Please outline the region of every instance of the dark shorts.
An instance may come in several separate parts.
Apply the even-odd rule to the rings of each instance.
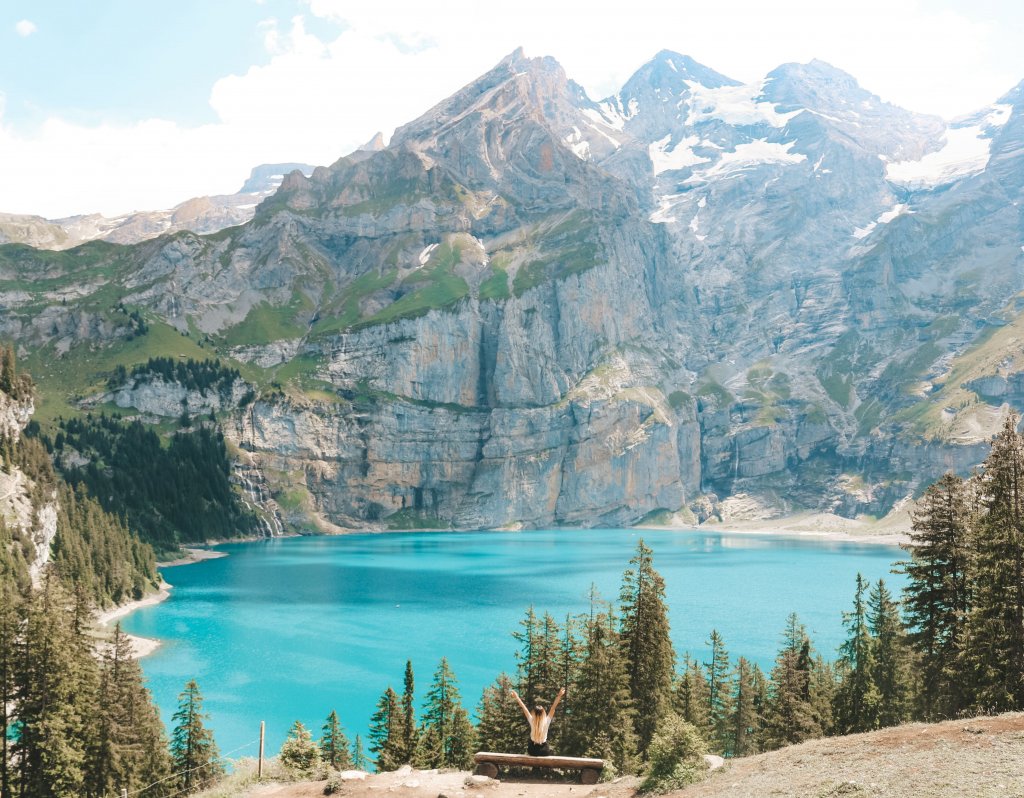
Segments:
[[[527,751],[529,756],[551,756],[551,750],[549,745],[547,742],[541,743],[536,743],[532,740],[528,740],[528,744]]]

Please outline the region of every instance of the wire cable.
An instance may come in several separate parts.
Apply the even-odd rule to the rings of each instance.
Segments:
[[[140,794],[151,788],[169,780],[199,769],[211,763],[206,763],[201,765],[168,775],[150,784],[136,790],[132,792],[128,793],[129,798]],[[217,762],[224,761],[233,754],[260,742],[257,738],[233,750],[219,756],[210,762]],[[181,794],[180,792],[174,795]]]

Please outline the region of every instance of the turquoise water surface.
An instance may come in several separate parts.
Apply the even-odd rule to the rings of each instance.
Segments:
[[[465,706],[473,711],[483,690],[503,670],[514,671],[516,645],[511,636],[530,604],[559,618],[586,610],[591,582],[606,599],[617,599],[622,574],[641,536],[654,551],[654,564],[665,580],[676,652],[706,658],[705,642],[712,628],[721,633],[732,658],[743,655],[769,669],[788,613],[798,612],[819,651],[831,659],[842,638],[841,612],[850,607],[856,573],[874,581],[883,576],[896,590],[902,578],[890,574],[891,564],[903,556],[897,547],[787,537],[651,530],[561,530],[518,532],[423,532],[280,539],[218,546],[230,556],[162,571],[174,588],[169,601],[134,612],[122,622],[127,632],[163,640],[160,650],[141,662],[168,728],[179,691],[190,677],[198,680],[221,752],[230,752],[256,739],[260,720],[267,721],[267,752],[275,753],[295,719],[318,731],[331,708],[337,710],[350,737],[365,732],[376,701],[389,683],[400,693],[405,660],[413,660],[419,699],[424,693],[441,656],[447,656],[460,682]],[[233,756],[254,755],[256,746],[247,746]]]

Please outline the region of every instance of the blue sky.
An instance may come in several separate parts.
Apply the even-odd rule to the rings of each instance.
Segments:
[[[1024,78],[1024,3],[1001,0],[717,0],[632,0],[627,4],[585,4],[527,0],[491,5],[485,15],[478,0],[364,2],[351,0],[0,0],[0,211],[59,216],[92,211],[113,215],[135,209],[168,207],[194,195],[235,192],[253,165],[281,160],[328,164],[382,130],[385,135],[477,76],[521,44],[529,55],[553,55],[596,99],[615,91],[637,67],[662,48],[675,49],[739,80],[755,82],[780,63],[821,58],[852,73],[868,89],[907,108],[951,117],[990,104]]]
[[[267,0],[262,4],[247,0],[176,0],[172,3],[140,0],[3,0],[0,46],[0,89],[6,97],[4,120],[24,130],[56,112],[68,120],[86,124],[108,121],[128,122],[149,116],[169,117],[187,125],[217,121],[209,102],[210,88],[218,78],[269,62],[261,22],[270,18],[289,19],[308,10],[304,4],[290,0]],[[306,27],[325,38],[339,31],[340,24],[309,16]],[[15,25],[22,20],[30,20],[38,30],[27,36],[16,35]]]

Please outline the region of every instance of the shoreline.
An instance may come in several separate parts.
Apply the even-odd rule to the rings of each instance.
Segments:
[[[206,548],[181,547],[185,554],[181,557],[172,561],[158,562],[157,566],[158,569],[187,565],[210,559],[215,559],[228,556],[228,552],[216,551]]]
[[[168,599],[173,586],[161,577],[160,584],[157,591],[137,600],[125,603],[97,614],[94,621],[97,628],[110,628],[113,623],[139,609],[159,604]],[[176,560],[156,563],[158,569],[187,565],[228,556],[227,552],[188,547],[181,547],[185,554]],[[162,644],[162,640],[124,633],[130,642],[133,658],[139,659],[155,652]]]
[[[157,605],[169,598],[172,586],[162,579],[157,592],[150,594],[138,600],[126,603],[100,613],[96,616],[95,623],[98,628],[105,628],[109,629],[114,622],[141,608]],[[150,655],[160,647],[161,641],[157,639],[138,636],[125,633],[131,645],[133,658],[138,659]]]
[[[776,518],[745,520],[707,521],[703,523],[688,522],[677,518],[666,524],[640,524],[634,529],[707,531],[726,534],[775,536],[877,545],[896,546],[912,545],[912,541],[907,531],[910,527],[909,516],[903,524],[902,519],[891,515],[876,521],[850,519],[827,513],[804,513]]]

